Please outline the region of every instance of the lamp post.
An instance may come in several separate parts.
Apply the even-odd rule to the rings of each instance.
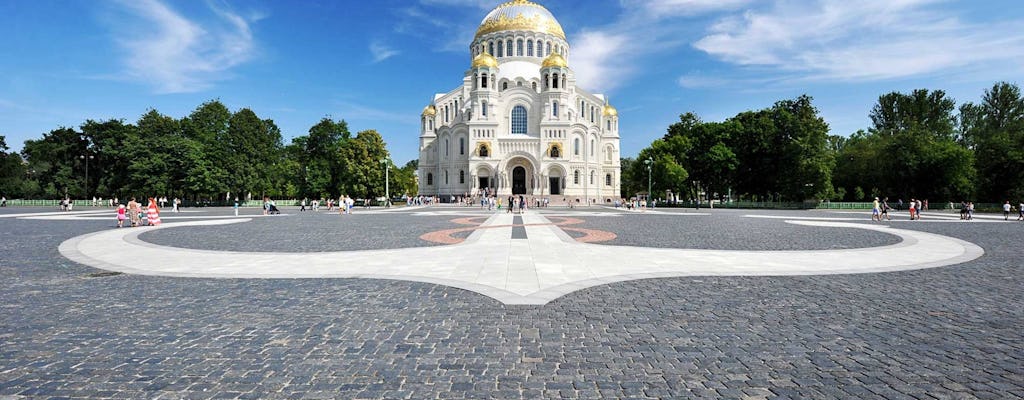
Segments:
[[[648,174],[648,182],[647,203],[647,207],[651,207],[652,187],[652,183],[651,174],[653,161],[651,159],[647,159],[643,162],[645,163]]]
[[[85,197],[88,198],[89,196],[88,180],[89,172],[89,160],[94,159],[94,155],[80,155],[79,158],[85,161],[85,182],[84,187]]]
[[[385,171],[385,205],[389,204],[390,200],[389,191],[389,164],[387,159],[383,159],[379,162],[384,165]]]

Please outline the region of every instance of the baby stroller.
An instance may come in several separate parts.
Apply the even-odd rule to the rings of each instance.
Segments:
[[[273,215],[279,214],[281,213],[279,209],[277,208],[275,204],[271,203],[272,204],[268,204],[268,214]]]

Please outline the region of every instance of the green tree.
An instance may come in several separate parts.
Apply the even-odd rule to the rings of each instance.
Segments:
[[[25,163],[19,154],[15,152],[8,152],[9,148],[7,145],[5,136],[0,135],[0,194],[8,199],[28,195],[31,190],[31,186],[27,178],[27,171]]]
[[[181,120],[181,126],[184,136],[191,141],[189,151],[189,165],[184,184],[187,191],[198,196],[213,197],[228,192],[231,186],[231,180],[228,170],[222,161],[231,158],[231,151],[227,145],[227,140],[232,114],[224,104],[217,100],[212,100],[202,104],[189,115]]]
[[[130,186],[130,179],[129,164],[139,155],[126,144],[129,142],[138,143],[138,131],[134,125],[125,124],[123,120],[111,119],[106,121],[100,121],[88,120],[81,126],[82,134],[91,146],[89,153],[95,156],[90,165],[90,176],[91,192],[100,197],[108,198],[120,196],[125,197],[120,193]]]
[[[29,174],[40,183],[40,195],[52,198],[58,198],[66,196],[84,198],[85,194],[84,177],[84,161],[78,157],[87,153],[87,143],[80,133],[71,128],[61,127],[43,135],[39,140],[26,140],[22,153],[28,161]]]
[[[389,156],[382,138],[379,133],[374,130],[365,130],[357,133],[356,137],[346,141],[341,151],[343,162],[343,186],[351,196],[358,198],[372,198],[384,195],[384,184],[385,174],[380,160],[389,160]]]
[[[981,198],[997,202],[1014,198],[1024,198],[1024,99],[1018,86],[1004,82],[998,82],[985,92],[981,103],[977,105],[967,103],[960,107],[960,118],[963,141],[974,147],[978,182],[978,193]]]

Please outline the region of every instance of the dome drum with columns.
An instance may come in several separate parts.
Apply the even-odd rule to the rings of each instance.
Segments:
[[[440,195],[445,201],[452,196],[495,194],[499,196],[522,195],[583,202],[608,203],[619,197],[620,177],[618,115],[605,96],[589,93],[578,87],[569,62],[570,48],[560,24],[546,8],[528,0],[514,0],[499,5],[484,18],[470,47],[470,65],[460,86],[446,93],[436,94],[421,114],[420,154],[418,176],[421,195]]]

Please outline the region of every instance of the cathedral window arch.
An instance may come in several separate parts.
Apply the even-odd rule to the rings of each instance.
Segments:
[[[509,39],[506,43],[506,55],[510,57],[513,56],[513,41]]]
[[[481,76],[481,84],[482,88],[486,89],[488,86],[488,76],[489,75],[485,74]]]
[[[533,40],[528,40],[527,43],[527,56],[533,57],[534,53],[534,44]]]
[[[427,173],[427,178],[426,178],[428,187],[433,185],[433,174],[431,173]]]
[[[575,185],[578,185],[580,182],[580,172],[579,170],[575,170],[574,173],[574,177],[573,181]]]
[[[449,140],[447,139],[445,139],[445,154],[446,160],[449,156]]]
[[[611,121],[610,119],[606,121],[607,123],[607,130],[610,131],[611,129]]]
[[[508,88],[508,82],[506,81],[502,83],[502,90],[507,90]]]
[[[460,170],[459,173],[459,184],[464,184],[465,182],[465,174],[464,170]]]
[[[524,44],[523,40],[522,39],[518,39],[516,43],[517,46],[516,51],[517,49],[516,55],[519,56],[523,56]]]
[[[445,121],[446,123],[449,122],[449,108],[446,104],[445,109]]]
[[[574,138],[574,155],[578,156],[579,154],[580,156],[580,139],[578,138]]]
[[[512,109],[511,116],[511,134],[526,134],[527,132],[528,117],[526,108],[521,105],[517,105]]]
[[[595,184],[595,175],[596,175],[595,171],[591,170],[590,173],[590,184],[593,185]]]
[[[504,56],[504,41],[498,41],[497,49],[497,53],[496,56],[500,58]]]
[[[608,186],[612,186],[612,175],[610,174],[606,174],[605,181],[605,185]]]
[[[444,171],[445,175],[445,185],[448,185],[449,183],[449,177],[448,170],[446,170]]]
[[[487,115],[488,110],[488,106],[486,102],[483,102],[482,105],[482,116],[486,117]]]
[[[553,73],[553,87],[554,89],[558,89],[559,87],[559,74],[555,73],[554,75]]]
[[[465,153],[465,138],[461,138],[460,136],[459,141],[459,153],[460,155],[464,155]]]
[[[532,87],[536,92],[537,88],[537,82],[535,81],[533,82],[532,83]]]
[[[553,102],[552,107],[553,113],[553,117],[557,117],[558,115],[558,104],[557,102]]]
[[[493,55],[494,54],[495,54],[494,42],[492,41],[488,43],[488,53]]]
[[[550,42],[546,42],[545,56],[546,56],[550,55],[551,51],[551,42],[549,41]]]
[[[596,140],[592,139],[590,141],[590,156],[593,157],[595,156],[595,141]]]

